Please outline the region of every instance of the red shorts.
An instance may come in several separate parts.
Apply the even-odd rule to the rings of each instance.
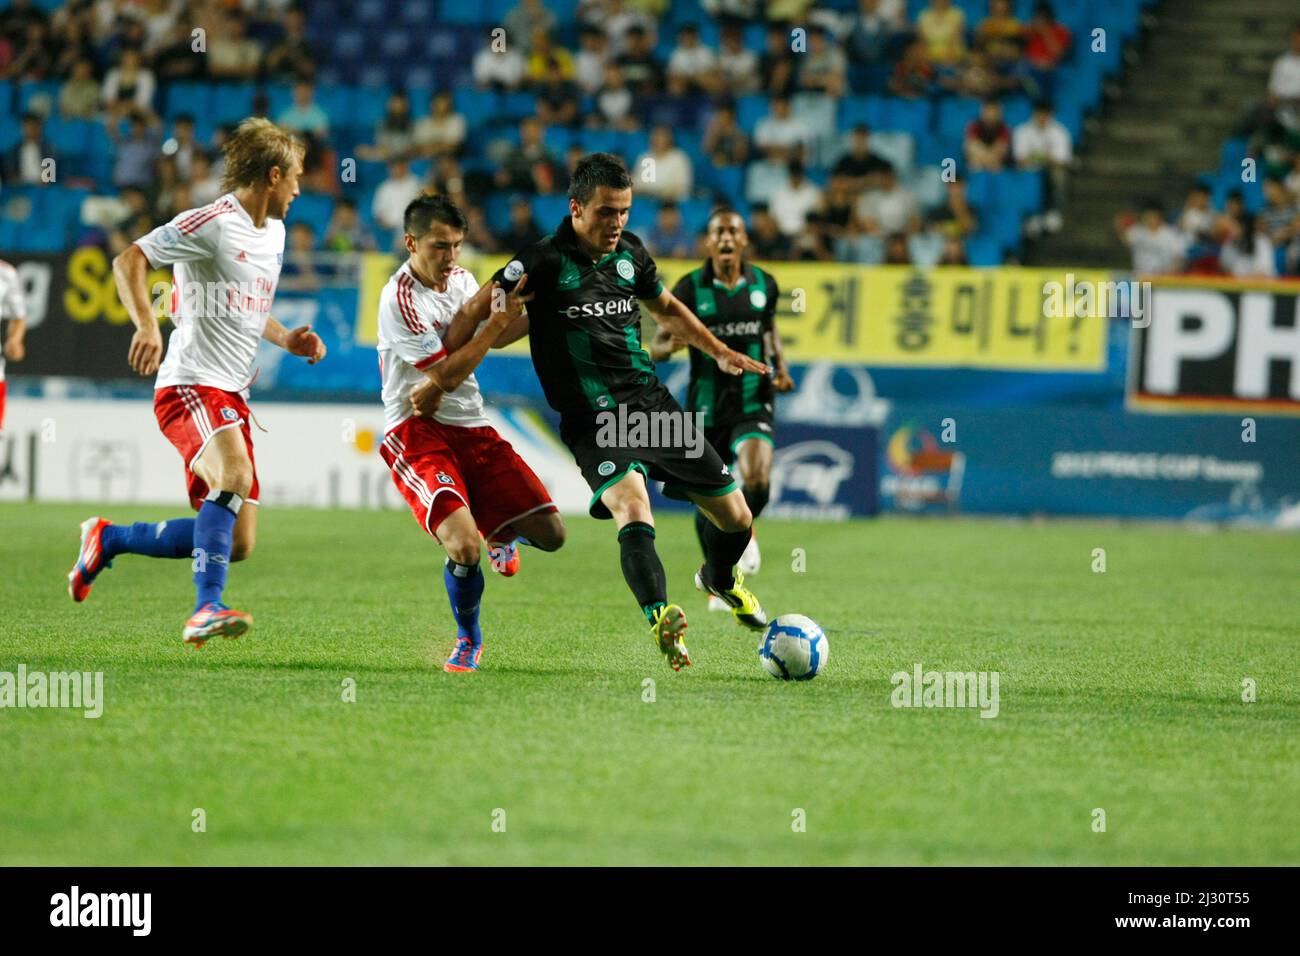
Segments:
[[[508,541],[517,536],[511,522],[535,513],[549,513],[557,510],[542,482],[509,444],[490,426],[470,427],[446,425],[428,418],[412,416],[387,433],[379,452],[390,468],[396,485],[427,532],[436,539],[436,529],[457,507],[468,507],[481,534],[490,542]]]
[[[188,493],[193,509],[198,510],[209,491],[208,485],[191,470],[193,463],[218,431],[236,427],[241,428],[250,462],[253,466],[253,480],[246,503],[258,504],[259,488],[249,422],[250,414],[246,404],[239,394],[200,384],[162,387],[155,392],[155,413],[161,430],[180,453],[184,461]]]
[[[0,432],[2,432],[4,423],[5,414],[6,392],[6,382],[0,379]]]

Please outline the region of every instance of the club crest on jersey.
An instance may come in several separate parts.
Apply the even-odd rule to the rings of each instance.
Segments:
[[[616,264],[616,270],[619,276],[624,279],[630,281],[634,275],[634,267],[631,261],[627,259],[620,259]]]
[[[235,258],[235,261],[242,262],[248,262],[248,257],[246,251],[241,250]]]
[[[610,475],[614,472],[616,467],[614,462],[607,460],[600,463],[597,469],[599,476],[606,477]]]
[[[766,293],[762,290],[756,289],[751,292],[749,297],[752,308],[761,309],[765,307],[767,300]]]
[[[455,483],[455,480],[447,474],[443,472],[437,472],[436,477],[437,481],[443,484],[451,485]]]
[[[236,410],[228,407],[221,408],[221,415],[226,421],[233,422],[238,420],[238,414]]]
[[[518,280],[524,273],[524,267],[521,261],[516,259],[510,261],[504,269],[503,275],[506,280],[513,282]]]

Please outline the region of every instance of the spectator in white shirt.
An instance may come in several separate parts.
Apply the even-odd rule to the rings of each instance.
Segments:
[[[1277,276],[1274,246],[1266,234],[1258,228],[1254,216],[1247,213],[1242,215],[1236,235],[1227,240],[1220,251],[1220,263],[1225,271],[1237,278],[1271,278]]]
[[[1139,275],[1157,275],[1178,273],[1182,270],[1187,243],[1181,233],[1166,222],[1160,202],[1148,201],[1143,207],[1138,221],[1126,224],[1123,217],[1117,217],[1117,226],[1121,238],[1132,251],[1132,270]]]
[[[574,57],[575,81],[583,94],[594,96],[600,91],[604,80],[606,67],[611,60],[609,52],[609,43],[606,34],[597,28],[588,26],[583,28],[580,37],[580,48]]]
[[[738,23],[727,23],[722,29],[720,50],[718,56],[719,73],[727,91],[734,95],[742,95],[756,92],[759,87],[758,59],[754,52],[745,47],[742,29]]]
[[[1194,244],[1214,241],[1215,222],[1217,215],[1212,205],[1210,188],[1199,183],[1192,187],[1185,202],[1183,210],[1177,221],[1177,226],[1189,247]]]
[[[140,51],[132,46],[122,51],[119,65],[106,73],[102,91],[102,97],[109,124],[116,123],[124,116],[135,111],[145,111],[152,119],[153,111],[153,102],[156,86],[155,78],[151,70],[143,66]]]
[[[632,173],[637,193],[663,200],[683,201],[691,197],[693,183],[693,170],[691,161],[685,152],[675,146],[671,129],[665,126],[655,126],[651,133],[649,150],[638,157]]]
[[[716,57],[713,51],[701,42],[698,27],[693,24],[684,24],[678,32],[678,43],[670,55],[666,67],[667,86],[669,94],[678,95],[711,92],[719,88],[719,80]]]
[[[402,247],[403,223],[406,206],[423,191],[420,179],[412,174],[409,162],[405,157],[397,157],[388,164],[389,175],[378,187],[372,200],[372,215],[378,227],[390,234],[389,249],[398,252]]]
[[[1013,129],[1012,152],[1017,165],[1022,169],[1042,171],[1043,176],[1045,215],[1032,215],[1026,223],[1026,230],[1032,238],[1042,229],[1050,233],[1058,232],[1063,226],[1062,211],[1064,207],[1069,167],[1073,159],[1072,138],[1065,126],[1053,117],[1050,104],[1042,101],[1035,104],[1031,118]]]
[[[1292,32],[1290,49],[1277,58],[1271,70],[1268,86],[1269,99],[1276,111],[1279,120],[1291,130],[1300,129],[1300,25],[1296,25]]]
[[[467,124],[464,116],[455,110],[452,95],[449,91],[438,91],[432,98],[430,115],[419,119],[415,124],[413,137],[415,149],[421,157],[428,158],[445,155],[458,155],[467,133]]]
[[[770,104],[770,114],[756,124],[753,138],[755,144],[767,159],[779,162],[794,158],[803,159],[805,150],[813,138],[812,131],[803,120],[791,114],[790,101],[785,97],[773,97]]]
[[[917,203],[912,193],[898,182],[896,171],[891,167],[880,172],[881,188],[866,190],[858,200],[854,210],[859,228],[870,235],[887,236],[895,234],[910,235],[920,231],[921,224]]]
[[[519,47],[507,43],[504,49],[497,51],[490,42],[481,48],[472,60],[472,75],[476,86],[482,89],[487,88],[506,91],[512,91],[518,88],[524,79],[526,71],[526,62]]]
[[[787,165],[788,175],[787,182],[776,190],[769,203],[769,209],[783,236],[795,237],[805,230],[809,214],[819,207],[822,199],[821,190],[805,176],[803,161],[793,158]]]

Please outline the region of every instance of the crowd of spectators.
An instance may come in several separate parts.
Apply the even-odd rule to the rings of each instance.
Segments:
[[[471,62],[477,88],[536,94],[536,112],[486,148],[491,170],[468,160],[482,149],[447,88],[419,96],[393,91],[367,142],[347,144],[358,160],[384,165],[383,182],[370,192],[362,223],[354,203],[343,203],[325,235],[297,235],[304,249],[399,248],[401,209],[420,190],[450,193],[468,211],[471,247],[494,253],[555,226],[532,221],[531,198],[564,193],[585,131],[633,132],[647,136],[647,150],[628,159],[640,195],[661,203],[647,237],[655,252],[697,252],[699,239],[682,225],[683,204],[724,198],[704,185],[698,163],[740,168],[758,242],[768,259],[965,262],[964,242],[979,225],[959,189],[948,189],[938,208],[924,208],[893,160],[872,150],[873,131],[860,124],[831,141],[836,103],[844,95],[888,92],[904,97],[962,95],[986,101],[963,142],[964,171],[1041,170],[1047,185],[1048,208],[1026,224],[1031,233],[1057,230],[1073,144],[1049,106],[1055,75],[1073,40],[1044,2],[1026,23],[1014,18],[1009,0],[992,0],[988,18],[972,24],[950,0],[933,0],[911,21],[904,0],[860,0],[857,11],[819,9],[809,0],[701,0],[702,10],[716,22],[717,44],[705,43],[699,23],[679,24],[667,47],[658,42],[667,0],[582,0],[576,9],[578,42],[570,50],[555,38],[561,26],[542,0],[522,0],[505,16],[506,44],[484,43]],[[59,80],[58,99],[24,115],[22,140],[2,158],[2,182],[40,182],[40,161],[56,154],[41,132],[49,116],[103,119],[113,140],[111,184],[120,197],[121,219],[106,231],[108,245],[210,198],[219,190],[223,129],[199,143],[193,115],[158,116],[159,86],[182,79],[292,84],[292,104],[271,115],[264,92],[253,99],[253,111],[298,132],[309,144],[303,188],[341,199],[337,118],[318,101],[314,76],[322,55],[309,41],[304,10],[288,0],[73,0],[48,16],[28,0],[15,0],[0,16],[0,75],[15,80]],[[1000,97],[1026,91],[1039,101],[1033,119],[1011,130],[1001,115]],[[748,130],[737,120],[737,96],[766,95],[769,112]],[[487,202],[501,192],[510,196],[509,228],[488,228]],[[767,32],[763,52],[747,48],[744,36],[757,23]],[[572,146],[553,149],[549,129],[571,130]],[[194,28],[205,31],[206,54],[194,56]],[[806,47],[791,42],[795,23],[806,27]]]
[[[1264,278],[1300,276],[1300,22],[1292,29],[1288,49],[1276,59],[1270,73],[1265,101],[1249,116],[1242,130],[1248,141],[1247,154],[1253,161],[1249,173],[1262,184],[1262,203],[1251,212],[1241,187],[1228,190],[1219,209],[1215,207],[1211,185],[1199,182],[1193,186],[1173,223],[1159,201],[1147,201],[1137,216],[1129,213],[1118,218],[1115,226],[1132,253],[1134,270],[1148,274],[1188,273],[1229,275],[1240,278]]]

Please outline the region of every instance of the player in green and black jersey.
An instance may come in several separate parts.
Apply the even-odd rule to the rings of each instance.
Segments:
[[[702,414],[707,439],[729,464],[739,460],[744,496],[755,520],[768,502],[774,438],[774,392],[788,392],[793,386],[782,356],[774,319],[779,291],[774,276],[744,260],[748,239],[743,218],[731,208],[715,209],[707,224],[705,244],[709,258],[703,266],[680,278],[672,293],[693,311],[713,334],[731,348],[774,367],[773,377],[746,372],[739,376],[719,375],[716,363],[693,346],[689,348],[690,376],[687,410]],[[650,351],[657,362],[688,344],[662,329],[656,333]],[[760,564],[756,538],[753,538],[739,562],[742,573],[755,574]],[[697,517],[697,529],[703,546],[703,530]]]
[[[712,357],[724,374],[767,373],[764,363],[728,348],[662,285],[653,258],[625,227],[632,200],[632,181],[619,158],[598,152],[579,160],[569,189],[569,215],[551,235],[521,251],[492,278],[507,292],[525,275],[531,297],[522,327],[506,329],[499,344],[528,331],[534,367],[549,403],[561,416],[560,433],[593,491],[589,511],[595,517],[616,520],[623,573],[674,670],[691,663],[682,636],[687,623],[681,607],[667,602],[665,572],[655,549],[653,520],[647,485],[650,480],[664,481],[664,495],[694,502],[707,518],[703,535],[705,563],[696,576],[696,586],[726,601],[741,624],[762,630],[767,616],[734,567],[751,538],[752,515],[728,468],[656,376],[641,339],[640,303],[672,334]]]

